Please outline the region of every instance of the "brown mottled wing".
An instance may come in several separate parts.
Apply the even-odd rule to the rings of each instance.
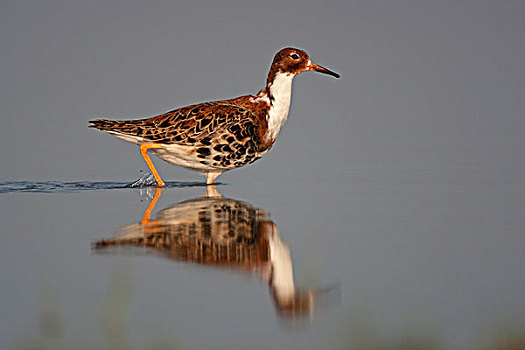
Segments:
[[[148,142],[192,146],[196,148],[196,156],[201,164],[225,169],[238,167],[252,162],[259,158],[256,154],[261,143],[256,125],[256,117],[249,109],[236,105],[218,102],[210,102],[184,107],[149,119],[116,121],[106,120],[91,120],[92,126],[100,130],[127,136],[133,139],[138,143]]]

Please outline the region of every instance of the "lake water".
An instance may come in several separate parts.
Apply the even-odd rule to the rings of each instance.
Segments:
[[[169,188],[159,191],[149,188],[121,188],[127,182],[107,183],[2,183],[2,282],[2,348],[24,349],[36,346],[68,349],[72,348],[277,349],[361,348],[386,349],[474,349],[522,341],[525,319],[524,202],[524,179],[484,165],[427,166],[406,156],[373,164],[368,157],[352,156],[352,166],[340,165],[341,172],[329,179],[318,176],[321,169],[271,184],[262,178],[246,179],[234,177],[236,183],[222,183],[216,188],[224,197],[203,198],[207,188],[189,183],[171,183]]]
[[[525,41],[525,1],[279,1],[126,1],[7,1],[0,3],[0,234],[0,349],[302,349],[425,349],[478,350],[525,349]],[[127,186],[143,176],[145,167],[136,146],[89,128],[88,119],[139,119],[199,102],[225,99],[256,92],[263,88],[274,53],[287,46],[303,48],[315,63],[341,74],[341,79],[311,72],[295,77],[290,115],[271,151],[255,163],[219,176],[216,189],[223,197],[201,198],[212,189],[202,186],[203,177],[151,157],[169,187],[161,191]]]

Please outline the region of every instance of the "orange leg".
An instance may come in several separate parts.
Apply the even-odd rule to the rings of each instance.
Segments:
[[[140,152],[145,161],[153,175],[157,183],[157,185],[162,187],[166,186],[165,182],[162,179],[158,173],[156,169],[147,152],[149,149],[160,148],[164,148],[161,144],[149,143],[145,143],[140,145]]]
[[[150,221],[151,214],[156,204],[162,193],[163,189],[159,188],[155,188],[155,196],[151,200],[147,208],[144,213],[143,217],[141,221],[142,231],[145,236],[153,234],[161,233],[164,228],[162,221],[158,220],[154,220]]]
[[[206,188],[206,197],[215,197],[219,198],[223,196],[217,191],[216,186],[216,185],[211,184],[213,185],[208,185]]]
[[[158,188],[155,188],[155,193],[154,198],[152,198],[147,208],[144,213],[143,217],[141,221],[141,224],[148,224],[151,216],[151,213],[155,206],[162,193],[162,189]]]
[[[208,185],[213,184],[214,180],[220,175],[223,173],[221,172],[207,172],[206,175],[206,181]]]

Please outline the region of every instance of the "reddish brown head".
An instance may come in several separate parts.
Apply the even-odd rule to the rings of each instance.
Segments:
[[[284,48],[278,52],[275,56],[271,67],[268,81],[271,82],[273,78],[278,72],[281,73],[296,75],[306,71],[315,71],[331,75],[339,79],[340,75],[314,63],[310,60],[309,56],[305,51],[295,48]]]

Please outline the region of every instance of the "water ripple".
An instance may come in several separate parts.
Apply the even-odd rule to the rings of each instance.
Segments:
[[[86,191],[111,190],[121,189],[154,187],[154,183],[148,183],[142,182],[140,179],[131,183],[125,182],[110,182],[106,181],[100,182],[88,182],[84,181],[72,182],[50,181],[39,182],[23,181],[12,181],[0,182],[0,193],[18,193],[22,192],[39,193],[70,193]],[[166,182],[167,187],[178,187],[201,186],[206,186],[202,183],[192,182]]]

